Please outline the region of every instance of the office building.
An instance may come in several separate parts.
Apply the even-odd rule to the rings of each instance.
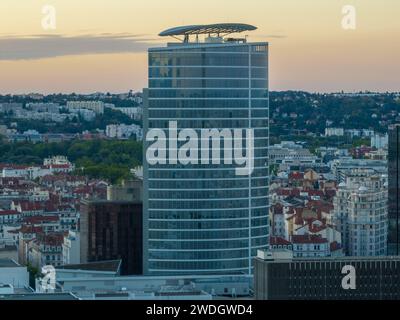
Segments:
[[[256,300],[396,300],[400,299],[400,285],[399,279],[400,257],[331,257],[311,259],[293,258],[292,252],[287,250],[265,251],[260,251],[255,261],[254,284]]]
[[[389,180],[388,195],[389,199],[388,210],[389,219],[388,242],[388,255],[400,255],[400,218],[399,214],[400,202],[400,191],[399,187],[400,179],[400,172],[399,168],[400,162],[400,125],[394,125],[389,128],[389,141],[388,164]]]
[[[142,213],[142,203],[129,201],[82,201],[81,206],[80,235],[81,239],[80,252],[80,263],[104,261],[122,259],[121,272],[122,275],[137,275],[142,274],[143,268]]]
[[[254,170],[252,174],[237,175],[237,164],[228,164],[220,159],[215,163],[203,158],[203,151],[210,151],[202,148],[201,162],[186,164],[177,162],[173,153],[184,144],[180,141],[175,147],[172,140],[168,143],[170,152],[166,153],[166,164],[150,164],[144,160],[144,201],[147,263],[146,270],[149,274],[160,275],[195,274],[253,274],[252,262],[257,250],[268,245],[268,156],[269,134],[268,71],[268,43],[248,43],[246,38],[229,38],[224,35],[254,30],[253,26],[238,24],[218,24],[172,28],[159,35],[185,38],[182,43],[170,43],[165,47],[149,49],[149,87],[145,90],[144,113],[144,137],[153,129],[169,130],[171,122],[176,122],[178,131],[185,128],[194,130],[202,143],[210,143],[210,136],[204,138],[201,131],[235,131],[254,130]],[[233,149],[224,144],[225,150],[217,155],[217,160]],[[241,141],[245,147],[249,140],[243,137]],[[145,151],[149,148],[151,142],[145,141]],[[207,36],[204,41],[199,38]]]
[[[136,178],[135,179],[123,181],[121,185],[113,185],[107,187],[107,200],[114,201],[130,201],[143,202],[143,183],[142,179]]]

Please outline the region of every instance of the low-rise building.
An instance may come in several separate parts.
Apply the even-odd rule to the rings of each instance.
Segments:
[[[8,290],[16,288],[29,288],[29,274],[26,267],[22,266],[13,260],[9,259],[0,259],[0,284],[7,285],[11,285],[12,287],[8,286]]]
[[[262,251],[260,250],[255,261],[254,281],[255,299],[260,300],[400,300],[400,283],[398,279],[398,271],[400,267],[400,257],[329,257],[313,259],[295,258],[290,250]]]

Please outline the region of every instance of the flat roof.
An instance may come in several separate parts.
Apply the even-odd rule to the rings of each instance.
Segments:
[[[225,48],[243,46],[252,46],[256,45],[267,46],[269,42],[247,42],[245,43],[231,42],[215,43],[199,42],[172,42],[174,43],[169,43],[164,47],[153,47],[148,49],[149,52],[173,51],[179,50],[194,49],[201,49],[211,47],[209,48],[223,47]]]
[[[112,261],[108,261],[92,262],[84,264],[70,265],[68,265],[56,267],[57,270],[65,270],[86,271],[109,272],[111,272],[118,273],[120,268],[121,262],[123,261],[119,260],[114,260]]]
[[[31,301],[35,300],[44,301],[51,300],[55,301],[74,300],[78,300],[80,299],[70,293],[62,293],[46,294],[33,293],[29,294],[10,294],[0,295],[0,300],[20,300]]]
[[[252,31],[257,29],[257,27],[248,24],[232,23],[223,23],[219,24],[197,25],[183,26],[171,28],[164,31],[159,34],[161,37],[168,36],[189,35],[208,34],[223,34],[238,33],[246,31]]]
[[[84,199],[80,201],[82,202],[80,203],[87,205],[93,204],[92,205],[100,204],[119,205],[142,205],[143,203],[142,201],[126,200],[114,200],[94,199]]]
[[[263,259],[259,257],[255,257],[256,260],[269,263],[302,263],[307,262],[305,263],[328,262],[340,262],[338,263],[345,262],[381,262],[400,261],[400,256],[342,256],[344,257],[336,256],[332,256],[328,257],[311,257],[307,258],[301,257],[295,257],[288,259],[281,259],[277,258]]]
[[[0,268],[6,268],[17,267],[21,267],[20,265],[13,260],[11,259],[0,259]]]

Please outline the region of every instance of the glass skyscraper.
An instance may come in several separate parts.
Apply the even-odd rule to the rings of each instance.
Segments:
[[[399,214],[400,204],[400,191],[399,187],[400,181],[400,169],[400,125],[394,125],[389,128],[389,135],[388,170],[389,182],[388,195],[389,199],[388,210],[389,219],[388,242],[388,255],[400,255],[400,218]]]
[[[268,214],[268,190],[269,180],[268,157],[269,132],[268,67],[268,43],[249,43],[244,39],[225,39],[221,37],[210,37],[203,42],[189,42],[185,33],[185,42],[149,49],[149,77],[148,90],[145,90],[144,121],[145,134],[155,128],[168,132],[170,121],[176,121],[179,130],[188,128],[196,130],[201,138],[200,129],[254,129],[254,170],[252,174],[244,176],[237,175],[235,164],[184,165],[180,164],[150,165],[146,160],[144,166],[144,187],[145,235],[146,269],[148,274],[169,275],[189,274],[193,275],[216,274],[252,274],[252,259],[259,249],[265,248],[268,244],[269,227]],[[145,141],[145,151],[151,143]]]

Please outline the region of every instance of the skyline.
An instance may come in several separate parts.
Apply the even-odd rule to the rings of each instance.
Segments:
[[[393,41],[400,37],[400,23],[396,17],[400,10],[400,4],[393,0],[377,1],[369,0],[348,2],[342,0],[320,3],[309,0],[303,0],[301,5],[294,6],[293,0],[263,2],[250,0],[244,5],[236,2],[221,1],[216,4],[209,0],[200,2],[172,0],[168,1],[154,0],[147,3],[137,3],[118,0],[113,2],[88,0],[83,5],[76,0],[72,0],[67,3],[59,0],[40,1],[26,0],[23,5],[11,0],[3,0],[0,6],[3,16],[0,22],[0,68],[2,75],[0,82],[0,94],[38,92],[46,94],[60,92],[64,93],[125,92],[131,89],[138,91],[147,86],[147,63],[146,52],[149,47],[163,46],[168,40],[156,36],[162,31],[173,26],[227,22],[249,23],[259,27],[256,31],[248,33],[250,41],[268,41],[270,45],[270,87],[271,91],[296,90],[317,92],[400,91],[397,77],[400,71],[400,43]],[[355,6],[357,14],[357,26],[355,30],[344,30],[340,24],[343,18],[342,7],[349,4]],[[44,5],[52,5],[56,8],[57,30],[43,30],[41,24],[43,16],[41,10]]]

